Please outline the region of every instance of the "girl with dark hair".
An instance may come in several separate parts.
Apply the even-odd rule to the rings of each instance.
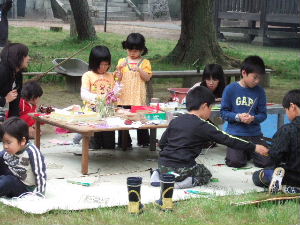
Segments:
[[[8,102],[9,104],[8,117],[16,116],[20,116],[20,111],[19,107],[20,97],[22,86],[23,81],[22,72],[27,69],[29,62],[30,58],[28,54],[29,52],[28,47],[23,44],[17,43],[8,43],[3,49],[1,53],[0,72],[0,107],[4,107]]]
[[[123,85],[123,89],[119,98],[118,105],[128,109],[132,106],[139,106],[146,105],[146,82],[150,80],[152,76],[152,71],[150,61],[142,57],[147,54],[148,50],[145,44],[145,39],[143,35],[139,33],[132,33],[128,35],[127,40],[122,42],[122,47],[127,50],[127,58],[121,58],[118,62],[116,75],[116,79],[120,80],[121,84]],[[149,134],[148,130],[137,130],[138,145],[145,147],[149,145]],[[122,135],[119,131],[119,135],[118,144],[121,148],[122,139],[121,141]],[[130,147],[131,144],[131,139],[128,134],[129,139],[128,142]],[[129,132],[127,131],[121,131],[124,132]]]
[[[24,120],[27,124],[29,127],[29,138],[34,138],[35,132],[35,125],[36,121],[28,114],[31,113],[36,113],[40,99],[40,98],[43,94],[43,91],[41,87],[37,81],[29,81],[24,84],[21,92],[20,107],[20,118]]]
[[[83,74],[82,78],[81,93],[81,97],[86,108],[94,109],[97,102],[97,98],[105,98],[107,94],[113,90],[115,84],[114,75],[108,71],[111,65],[111,55],[109,49],[105,46],[96,46],[90,51],[89,62],[89,71]],[[103,148],[110,149],[115,149],[115,131],[109,131],[107,132],[96,132],[92,138],[91,137],[90,148],[97,149]],[[74,144],[78,144],[80,140],[80,136],[78,135],[73,139]]]
[[[198,83],[195,84],[191,89],[192,89],[197,86],[204,86],[210,89],[213,93],[215,97],[217,102],[220,102],[221,100],[223,91],[225,87],[225,78],[223,70],[221,66],[217,64],[209,64],[205,66],[202,77],[202,81]]]

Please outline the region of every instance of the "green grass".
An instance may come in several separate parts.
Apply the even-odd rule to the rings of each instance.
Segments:
[[[30,55],[32,58],[32,63],[30,64],[29,71],[44,71],[53,66],[51,62],[54,58],[67,57],[71,55],[88,44],[90,42],[79,42],[74,39],[70,39],[68,31],[57,32],[36,28],[22,28],[10,27],[9,39],[14,42],[19,42],[27,44],[30,49]],[[299,49],[257,46],[244,43],[226,43],[222,42],[221,45],[225,53],[232,57],[242,60],[247,56],[255,54],[261,56],[266,63],[267,67],[274,69],[275,71],[274,75],[283,79],[299,79],[300,68]],[[165,56],[175,47],[176,41],[157,39],[147,39],[147,46],[150,51],[147,57],[152,61],[153,70],[172,70],[193,69],[192,65],[172,65],[160,62],[160,58]],[[126,38],[124,35],[120,35],[109,33],[99,33],[98,38],[94,43],[94,45],[105,45],[109,47],[112,55],[112,68],[114,69],[118,59],[126,56],[126,52],[121,47],[121,42]],[[87,61],[90,50],[90,48],[88,48],[75,57],[77,57]]]
[[[0,224],[4,224],[8,225],[13,224],[37,224],[41,225],[52,224],[138,224],[163,224],[167,225],[172,224],[176,225],[211,224],[294,224],[299,223],[299,202],[288,202],[281,205],[268,203],[264,204],[259,207],[252,206],[238,207],[230,205],[230,202],[236,202],[254,199],[264,196],[265,194],[260,193],[258,194],[250,194],[239,196],[230,196],[214,198],[214,200],[202,198],[177,202],[173,212],[163,212],[151,204],[146,205],[143,213],[139,215],[132,215],[127,213],[127,207],[100,208],[92,210],[74,211],[54,211],[41,215],[24,214],[18,209],[8,207],[0,204]]]

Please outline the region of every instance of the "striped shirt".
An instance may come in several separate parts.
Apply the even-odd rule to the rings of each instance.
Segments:
[[[31,189],[34,187],[34,192],[45,193],[46,181],[46,166],[44,161],[44,157],[38,148],[32,143],[28,143],[25,149],[19,152],[14,155],[9,153],[5,149],[1,152],[5,163],[13,174],[20,179],[21,183],[22,182]]]

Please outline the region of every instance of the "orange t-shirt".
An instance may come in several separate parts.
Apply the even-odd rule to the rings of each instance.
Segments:
[[[139,72],[134,71],[130,70],[131,63],[127,63],[130,64],[124,67],[123,67],[121,71],[123,75],[122,77],[121,84],[123,84],[123,88],[122,88],[120,96],[119,95],[118,105],[132,105],[130,106],[146,105],[146,83],[140,76]],[[138,66],[144,71],[148,73],[151,78],[152,75],[152,70],[151,66],[150,61],[146,59],[142,59],[137,65]],[[118,61],[118,66],[123,64],[127,59],[123,58]]]
[[[105,97],[108,92],[112,91],[115,83],[113,74],[108,72],[107,72],[104,74],[98,74],[92,71],[87,71],[89,72],[84,73],[82,77],[82,83],[81,88],[85,88],[86,89],[92,93],[102,97]],[[85,104],[89,104],[88,102],[84,102]]]

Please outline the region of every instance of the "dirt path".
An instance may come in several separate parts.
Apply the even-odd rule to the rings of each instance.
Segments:
[[[108,21],[107,26],[107,33],[114,33],[118,34],[127,35],[133,32],[141,32],[144,36],[152,38],[178,40],[180,33],[180,22],[148,22],[114,21]],[[44,29],[48,29],[53,26],[63,27],[64,30],[70,30],[70,25],[59,20],[47,21],[18,20],[10,20],[9,23],[10,26],[19,27],[36,27]],[[104,32],[104,25],[95,25],[96,32]]]

